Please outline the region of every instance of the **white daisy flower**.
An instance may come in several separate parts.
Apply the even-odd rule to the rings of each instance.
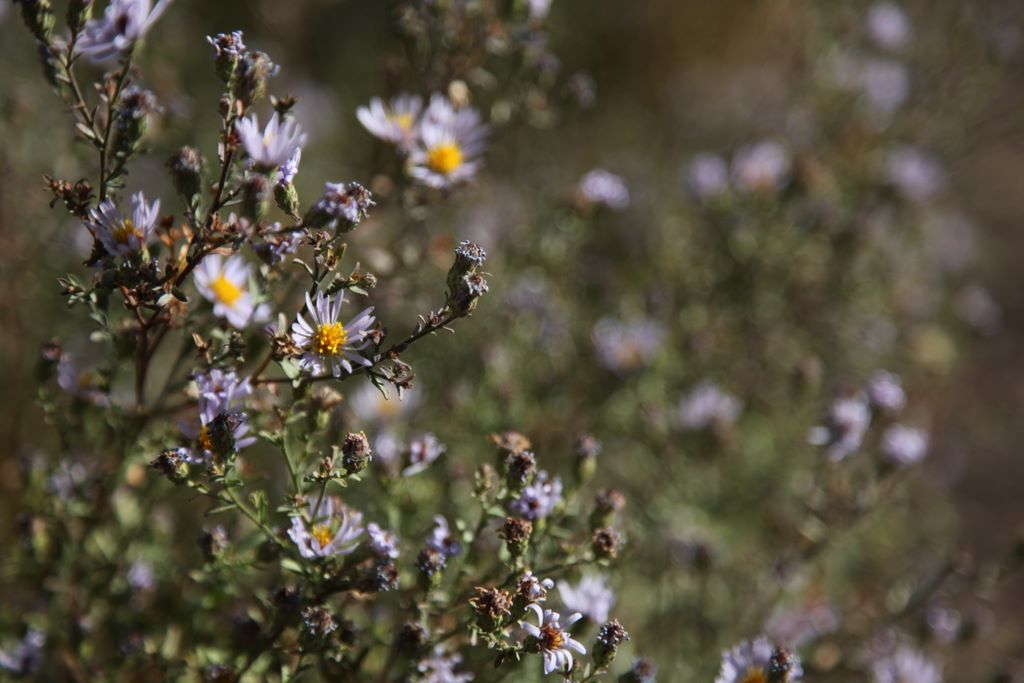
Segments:
[[[560,621],[560,615],[550,610],[544,610],[536,604],[526,606],[537,615],[538,625],[523,621],[519,624],[528,634],[537,640],[544,660],[544,675],[550,674],[555,671],[566,672],[573,670],[574,662],[571,650],[581,655],[586,655],[586,648],[572,637],[564,628],[571,626],[583,616],[577,612],[567,618],[563,627]]]
[[[873,683],[942,683],[942,673],[940,667],[919,652],[906,647],[901,647],[894,654],[875,663],[873,669]]]
[[[714,683],[765,683],[769,678],[769,670],[775,649],[770,641],[762,636],[752,641],[744,641],[729,650],[723,652],[720,670]],[[788,663],[790,667],[786,681],[794,681],[802,677],[802,668],[798,658],[793,655],[789,655]]]
[[[607,621],[609,613],[615,602],[615,595],[609,586],[605,577],[595,574],[590,574],[582,577],[578,583],[574,586],[563,580],[556,583],[563,604],[567,610],[581,613],[597,624],[602,624]]]
[[[886,429],[881,438],[881,449],[884,456],[891,462],[901,465],[911,465],[921,460],[927,453],[929,442],[928,434],[923,430],[909,427],[899,424],[895,424]]]
[[[311,320],[309,323],[300,312],[292,326],[292,333],[296,343],[306,351],[299,364],[302,368],[317,376],[326,375],[328,371],[336,377],[340,377],[343,370],[350,375],[353,371],[353,363],[367,367],[373,365],[371,361],[357,352],[370,342],[366,337],[375,320],[372,306],[362,311],[345,326],[338,320],[345,293],[340,291],[332,306],[331,296],[318,291],[315,301],[306,293],[306,308]]]
[[[399,556],[398,539],[394,534],[384,529],[374,522],[367,524],[368,544],[372,552],[380,559],[397,559]]]
[[[90,210],[88,225],[94,232],[106,251],[112,256],[120,256],[140,252],[150,239],[159,216],[160,200],[156,199],[151,204],[147,204],[143,193],[139,192],[131,196],[131,211],[129,216],[124,216],[111,199],[106,199]]]
[[[246,413],[242,411],[244,401],[253,391],[248,379],[240,380],[235,372],[214,369],[207,373],[198,373],[194,377],[198,392],[199,428],[183,422],[179,424],[179,430],[194,444],[194,448],[183,449],[182,454],[191,463],[209,463],[213,457],[214,445],[212,441],[211,426],[216,419],[222,415],[227,416],[230,420],[235,453],[257,441],[255,437],[248,434],[250,430]]]
[[[403,476],[412,476],[423,471],[446,451],[446,447],[433,433],[427,433],[413,439],[409,446],[409,458],[410,464],[402,472]]]
[[[94,62],[107,62],[130,49],[135,42],[142,38],[168,7],[171,0],[161,0],[153,7],[151,0],[112,0],[106,9],[102,18],[90,19],[86,24],[75,46],[75,51]]]
[[[703,382],[691,391],[683,400],[678,410],[678,419],[683,428],[689,430],[698,430],[717,425],[728,426],[735,423],[742,409],[742,403],[733,395],[723,390],[717,385],[712,382]]]
[[[301,127],[293,117],[287,117],[283,122],[276,111],[264,129],[260,130],[257,116],[253,114],[236,122],[235,126],[241,143],[257,170],[268,172],[288,162],[295,152],[305,144],[307,136],[302,131]]]
[[[403,93],[393,98],[387,104],[380,98],[372,98],[368,107],[359,107],[356,113],[358,120],[371,134],[381,139],[394,144],[407,151],[414,145],[418,132],[419,117],[423,107],[422,97]]]
[[[196,269],[195,278],[196,287],[202,296],[213,303],[213,311],[215,315],[225,318],[234,328],[243,329],[252,322],[263,322],[269,318],[269,308],[265,303],[254,307],[252,295],[249,288],[250,267],[239,254],[224,258],[216,253],[205,257]]]
[[[347,507],[333,497],[326,497],[323,502],[320,510],[313,516],[297,516],[292,518],[292,525],[287,534],[297,547],[301,556],[310,559],[340,555],[347,555],[353,552],[359,544],[358,538],[363,532],[361,512]]]
[[[216,416],[219,412],[229,412],[237,409],[240,405],[252,392],[252,387],[248,378],[240,379],[234,370],[226,371],[214,368],[207,373],[198,373],[193,377],[198,390],[200,414]]]
[[[455,109],[442,95],[435,94],[424,116],[420,128],[419,146],[411,154],[412,167],[410,173],[419,182],[434,188],[446,188],[471,179],[482,165],[478,158],[483,151],[489,128],[481,122],[480,114],[472,108]]]
[[[446,654],[442,645],[436,645],[432,656],[419,662],[417,669],[423,675],[417,679],[420,683],[467,683],[475,678],[473,673],[458,673],[454,670],[462,662],[463,658],[459,653]]]

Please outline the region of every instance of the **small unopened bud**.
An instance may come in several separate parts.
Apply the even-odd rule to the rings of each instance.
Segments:
[[[593,657],[597,668],[607,668],[613,661],[617,654],[618,646],[629,639],[629,635],[617,620],[611,620],[600,627],[595,645],[593,649]]]
[[[51,36],[55,21],[53,8],[49,0],[20,0],[23,19],[30,32],[41,42],[48,43]]]
[[[445,554],[434,548],[424,548],[417,557],[416,566],[419,571],[419,586],[425,591],[438,587],[440,583],[447,559]]]
[[[476,624],[484,631],[489,633],[495,631],[503,626],[511,615],[512,599],[508,591],[498,588],[491,588],[475,587],[475,596],[469,601],[475,612]]]
[[[507,485],[511,492],[515,493],[519,493],[533,480],[536,470],[536,458],[532,451],[521,451],[521,452],[510,454],[507,458],[506,464],[507,476]]]
[[[625,496],[617,490],[613,489],[606,489],[598,492],[595,498],[595,508],[590,519],[591,529],[594,530],[605,527],[609,527],[612,523],[616,514],[622,510],[626,502]]]
[[[618,557],[622,546],[622,539],[620,534],[612,528],[603,528],[597,530],[593,533],[591,547],[594,554],[598,559],[614,559]]]
[[[533,531],[533,524],[528,520],[520,518],[508,517],[505,521],[500,534],[505,541],[506,547],[513,558],[517,558],[523,555],[527,549],[530,537]]]
[[[424,626],[418,623],[406,622],[401,628],[396,637],[395,646],[398,652],[403,655],[412,659],[417,659],[423,655],[429,642],[429,636]]]
[[[91,18],[94,4],[94,0],[70,0],[67,10],[67,23],[70,30],[73,35],[78,33],[84,26],[87,21]]]
[[[788,651],[780,647],[776,647],[772,654],[767,667],[767,683],[787,683],[791,673],[795,666],[795,660],[792,654]]]
[[[361,575],[357,584],[358,591],[367,592],[383,592],[395,590],[399,587],[399,577],[397,568],[392,560],[387,559],[378,561]]]
[[[475,272],[484,265],[486,258],[486,252],[475,243],[468,241],[462,241],[454,251],[455,260],[447,275],[447,283],[449,290],[453,291],[458,288],[460,282],[465,275]]]
[[[289,182],[287,183],[275,183],[274,190],[274,195],[275,201],[278,207],[287,214],[292,217],[297,217],[299,212],[300,203],[297,191],[293,183]]]
[[[459,281],[454,289],[450,289],[449,293],[450,305],[453,311],[460,315],[467,315],[472,313],[476,308],[479,298],[489,290],[486,279],[479,273],[474,272],[464,275]]]
[[[544,602],[548,593],[554,586],[554,582],[549,578],[540,580],[530,572],[527,572],[518,579],[513,600],[512,614],[516,617],[525,614],[530,604],[538,604]]]
[[[229,84],[234,76],[241,56],[246,50],[243,40],[243,34],[240,30],[226,34],[222,33],[212,37],[207,37],[208,42],[214,47],[215,72],[225,84]]]
[[[222,555],[228,545],[228,540],[226,531],[222,526],[218,525],[208,530],[204,530],[199,537],[198,542],[204,558],[208,562],[213,562]]]
[[[233,96],[247,108],[264,97],[266,93],[266,82],[268,78],[276,75],[278,68],[265,53],[257,51],[248,51],[238,60],[231,86]]]
[[[575,445],[575,449],[577,457],[576,462],[576,471],[577,481],[581,483],[586,483],[592,478],[596,470],[596,461],[601,449],[601,443],[596,438],[589,434],[582,434],[577,439]]]
[[[271,190],[269,180],[261,174],[254,174],[246,178],[242,186],[242,201],[241,210],[244,216],[256,223],[262,223],[267,216],[269,198]]]
[[[309,606],[302,610],[302,628],[301,638],[307,646],[321,644],[338,628],[333,616],[325,608],[318,606]]]
[[[121,158],[126,158],[138,151],[139,145],[148,127],[148,116],[159,110],[155,95],[151,92],[133,85],[125,89],[118,100],[115,116],[115,124],[116,136],[114,146],[115,154]]]
[[[347,474],[355,474],[365,470],[372,459],[372,451],[368,440],[364,432],[352,432],[347,435],[342,446],[342,464]]]
[[[179,451],[175,449],[168,449],[161,452],[159,456],[150,463],[150,466],[160,472],[174,483],[179,484],[186,481],[189,471],[189,467],[183,454]]]
[[[177,192],[188,202],[202,192],[202,178],[205,162],[199,151],[195,148],[190,146],[184,146],[169,158],[166,165],[170,172],[172,182]]]

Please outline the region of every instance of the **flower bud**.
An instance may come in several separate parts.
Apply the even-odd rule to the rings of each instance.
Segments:
[[[184,456],[178,449],[168,449],[161,452],[159,456],[150,463],[150,466],[163,474],[175,484],[180,484],[187,480],[189,468]]]
[[[268,78],[276,75],[278,68],[265,53],[257,51],[248,51],[238,60],[231,84],[232,95],[247,108],[264,97],[266,93],[266,82]]]
[[[323,644],[338,627],[331,613],[320,606],[308,606],[302,610],[302,629],[300,637],[305,647],[316,647]]]
[[[76,34],[81,31],[85,24],[92,16],[94,0],[70,0],[67,10],[67,23],[72,35]]]
[[[618,646],[629,639],[629,635],[617,620],[613,619],[600,627],[592,653],[596,666],[600,669],[607,668],[616,657]]]
[[[262,223],[267,215],[270,192],[270,183],[264,175],[254,174],[246,178],[242,185],[242,200],[241,211],[243,215],[256,223]]]
[[[388,559],[378,561],[360,576],[356,585],[358,590],[369,593],[397,590],[399,583],[399,577],[397,568],[392,560]]]
[[[612,523],[616,514],[622,510],[626,502],[625,496],[617,490],[613,489],[606,489],[598,492],[595,498],[595,508],[590,517],[590,525],[592,530],[610,526]]]
[[[40,41],[44,43],[49,43],[55,21],[53,8],[49,0],[20,0],[23,19],[30,32]]]
[[[520,452],[511,454],[507,457],[506,464],[507,477],[506,479],[509,490],[514,493],[519,493],[533,480],[536,470],[536,458],[532,451],[522,451]]]
[[[190,146],[182,146],[173,156],[169,158],[166,164],[170,172],[172,182],[177,192],[188,202],[202,191],[202,178],[205,162],[199,151],[195,148]]]
[[[429,636],[424,626],[420,624],[411,622],[406,622],[401,628],[395,640],[395,647],[400,654],[412,659],[418,659],[424,654],[429,643]]]
[[[512,612],[513,616],[517,618],[525,614],[530,604],[539,604],[545,601],[548,593],[554,586],[554,582],[549,578],[540,580],[530,572],[526,572],[518,579],[513,599]]]
[[[479,299],[489,289],[485,278],[480,273],[470,273],[463,276],[459,281],[456,288],[449,290],[449,302],[453,311],[460,315],[470,315],[475,309]]]
[[[428,548],[423,549],[419,554],[416,561],[416,566],[419,571],[419,584],[422,590],[427,591],[439,587],[447,559],[445,554],[434,548]]]
[[[612,528],[603,528],[597,530],[593,533],[591,547],[596,558],[601,559],[616,559],[620,552],[622,545],[622,539],[620,534]]]
[[[157,100],[153,93],[133,85],[125,89],[119,98],[114,122],[116,134],[114,145],[115,155],[120,158],[127,158],[138,150],[140,142],[148,127],[148,116],[158,110]]]
[[[511,615],[512,599],[508,591],[498,588],[491,588],[475,587],[475,596],[469,601],[474,610],[476,623],[481,630],[490,633],[502,627],[507,621]]]
[[[472,241],[462,241],[454,251],[455,260],[447,275],[447,284],[450,291],[456,290],[460,282],[465,275],[472,273],[484,265],[486,258],[486,252]]]
[[[225,84],[229,84],[234,76],[242,53],[246,50],[243,40],[243,33],[239,31],[234,31],[228,34],[221,33],[213,37],[207,37],[208,42],[213,46],[215,53],[214,57],[216,74]]]
[[[767,669],[767,683],[787,683],[794,668],[795,662],[793,655],[783,648],[776,647],[773,652],[769,661]]]
[[[528,520],[519,518],[510,517],[506,519],[502,529],[499,534],[505,541],[506,547],[513,558],[517,558],[523,555],[527,549],[530,537],[533,531],[533,524]]]
[[[655,683],[656,680],[657,668],[652,662],[643,658],[638,658],[633,663],[629,670],[618,678],[619,683]]]
[[[275,183],[274,192],[275,201],[278,207],[287,214],[292,217],[297,217],[299,214],[300,203],[296,188],[292,182],[284,184],[280,183]]]
[[[596,438],[589,434],[582,434],[577,439],[575,445],[576,457],[576,471],[577,481],[582,484],[588,482],[593,476],[596,470],[596,461],[601,449],[601,443]]]
[[[346,473],[351,475],[364,471],[372,459],[372,453],[369,442],[364,432],[348,433],[342,445],[342,464]]]
[[[351,232],[362,219],[368,216],[369,208],[375,205],[371,192],[357,182],[348,183],[326,183],[324,193],[307,213],[303,222],[307,227],[336,229],[340,232]]]

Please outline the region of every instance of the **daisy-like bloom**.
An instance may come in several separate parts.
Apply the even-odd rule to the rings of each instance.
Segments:
[[[516,599],[524,601],[527,604],[539,604],[545,601],[548,593],[555,585],[554,580],[547,578],[541,580],[534,576],[532,571],[527,571],[520,578],[517,583],[516,592]]]
[[[229,33],[220,33],[215,36],[207,36],[207,41],[214,49],[214,55],[216,59],[228,58],[237,60],[247,49],[244,43],[243,31],[236,30]]]
[[[544,610],[538,605],[532,604],[527,607],[537,615],[538,625],[527,622],[520,622],[520,627],[536,640],[544,659],[544,675],[550,674],[555,671],[570,672],[575,664],[571,650],[585,656],[587,650],[582,644],[572,638],[566,629],[583,617],[579,612],[571,615],[565,620],[564,627],[560,622],[560,615],[550,610]]]
[[[472,108],[456,109],[441,95],[435,93],[421,123],[419,143],[410,156],[412,167],[410,172],[414,179],[430,187],[446,188],[471,179],[482,165],[478,158],[483,151],[489,128],[481,122],[480,114]]]
[[[325,184],[325,191],[310,210],[305,220],[306,225],[310,227],[336,229],[343,220],[347,224],[340,227],[346,232],[368,216],[369,208],[375,205],[371,192],[358,183],[329,183]]]
[[[394,534],[384,529],[374,522],[367,524],[368,544],[372,552],[380,559],[384,560],[389,559],[393,560],[399,558],[398,539]]]
[[[45,633],[35,629],[29,629],[22,640],[11,646],[0,648],[0,669],[16,676],[26,676],[36,671],[40,664],[46,639]]]
[[[276,181],[276,185],[283,187],[292,184],[298,172],[301,159],[302,148],[297,146],[294,150],[291,155],[281,166]]]
[[[594,622],[600,624],[607,621],[609,613],[615,602],[615,596],[604,577],[596,574],[588,574],[581,578],[579,582],[574,586],[563,580],[556,583],[563,606],[568,610],[580,613]]]
[[[415,142],[420,114],[423,108],[423,101],[421,97],[404,93],[392,98],[387,104],[380,98],[372,98],[368,107],[358,107],[356,114],[361,124],[374,136],[396,145],[401,149],[408,151]]]
[[[879,409],[891,412],[897,412],[903,409],[906,403],[906,393],[902,386],[899,376],[884,370],[879,370],[870,378],[868,386],[868,394],[872,404]]]
[[[120,256],[140,252],[149,240],[159,215],[160,200],[156,199],[148,205],[142,191],[131,196],[131,211],[129,216],[124,216],[111,199],[106,199],[90,210],[88,224],[110,256]]]
[[[409,465],[402,472],[403,476],[412,476],[423,471],[446,451],[446,447],[433,433],[427,433],[413,439],[409,445]]]
[[[426,542],[426,546],[441,553],[447,557],[452,557],[462,552],[462,544],[458,539],[451,531],[448,523],[445,517],[440,514],[434,517],[435,526]]]
[[[333,497],[326,497],[318,512],[309,511],[311,516],[297,516],[292,518],[292,525],[287,534],[297,547],[301,556],[307,559],[347,555],[353,552],[359,544],[359,536],[363,533],[362,520],[362,513],[347,507]]]
[[[662,345],[665,336],[663,326],[654,320],[644,319],[632,322],[626,322],[606,317],[598,321],[592,332],[592,339],[600,361],[608,368],[616,372],[625,372],[638,369],[650,363]]]
[[[471,673],[461,673],[455,672],[455,668],[462,662],[463,658],[459,653],[446,653],[442,645],[437,645],[430,657],[418,662],[417,669],[422,675],[417,680],[421,683],[467,683],[475,678]]]
[[[835,462],[843,459],[860,448],[864,436],[870,424],[871,414],[869,405],[865,395],[836,399],[831,406],[825,424],[812,428],[808,435],[808,442],[814,445],[827,446],[826,456]]]
[[[897,5],[891,2],[878,2],[871,6],[866,17],[866,26],[868,35],[878,48],[889,50],[898,50],[904,47],[910,38],[911,30],[910,23],[904,11]]]
[[[921,460],[927,453],[929,440],[927,432],[923,430],[906,426],[899,424],[895,424],[886,429],[881,438],[881,449],[883,454],[890,462],[900,465],[911,465]]]
[[[254,443],[257,439],[249,434],[248,416],[241,410],[244,399],[250,395],[252,389],[248,379],[239,380],[235,372],[215,369],[206,374],[200,373],[194,376],[199,398],[199,429],[184,423],[179,423],[179,427],[184,435],[195,444],[194,449],[186,448],[180,450],[180,454],[189,462],[195,464],[211,462],[215,450],[213,430],[217,428],[214,423],[221,419],[231,431],[231,438],[235,452]]]
[[[717,385],[711,382],[703,382],[690,392],[683,400],[679,407],[678,418],[682,428],[689,430],[698,430],[713,426],[729,426],[735,423],[742,409],[742,403],[734,396],[723,390]]]
[[[130,49],[135,42],[142,38],[168,7],[171,0],[159,0],[154,8],[151,0],[112,0],[106,9],[103,17],[89,20],[84,27],[81,35],[75,45],[75,51],[92,61],[99,63],[109,61]]]
[[[196,269],[195,276],[196,287],[202,296],[213,303],[214,314],[227,320],[229,324],[238,329],[243,329],[252,322],[263,322],[269,318],[269,307],[265,304],[254,306],[249,288],[250,267],[242,256],[235,255],[225,258],[217,254],[212,254],[205,257]]]
[[[518,498],[513,500],[509,504],[509,510],[516,515],[534,521],[548,517],[561,500],[563,487],[560,478],[556,476],[551,478],[547,471],[540,470],[532,483],[524,488]]]
[[[579,185],[579,192],[586,201],[592,204],[600,204],[615,210],[622,210],[628,207],[630,203],[630,193],[624,179],[620,176],[603,169],[593,169],[582,178]]]
[[[294,117],[286,117],[283,122],[276,111],[264,129],[260,130],[257,116],[253,114],[236,122],[236,129],[241,143],[256,169],[263,172],[268,172],[290,161],[296,151],[304,145],[307,137]]]
[[[873,683],[942,683],[942,673],[939,666],[919,652],[906,647],[900,647],[894,654],[876,662],[873,667]]]
[[[720,670],[714,683],[766,683],[770,677],[769,673],[771,669],[783,666],[786,670],[783,680],[794,681],[802,677],[802,669],[799,659],[785,651],[775,648],[766,637],[761,636],[752,641],[744,641],[732,648],[723,652]]]
[[[334,377],[340,377],[343,370],[350,375],[353,371],[353,363],[364,366],[371,366],[372,362],[357,352],[369,343],[366,337],[375,320],[372,315],[373,307],[368,307],[362,311],[345,326],[338,320],[345,292],[339,292],[333,304],[331,296],[318,290],[315,301],[306,293],[306,307],[311,323],[299,313],[291,331],[297,345],[306,351],[300,361],[301,368],[317,376],[323,376],[329,371]]]
[[[705,200],[722,195],[729,190],[729,172],[727,162],[719,155],[707,153],[697,154],[691,161],[687,173],[687,185],[695,197],[700,200]]]
[[[785,187],[789,180],[791,168],[791,161],[789,153],[782,145],[771,141],[764,141],[739,149],[732,162],[732,176],[735,186],[740,190],[751,193],[776,193]]]
[[[240,379],[234,370],[226,371],[214,368],[207,373],[198,373],[194,377],[198,392],[200,412],[216,414],[220,412],[229,412],[237,409],[252,392],[252,387],[248,378]]]

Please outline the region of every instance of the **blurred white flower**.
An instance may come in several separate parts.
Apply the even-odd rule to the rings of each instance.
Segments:
[[[866,396],[858,395],[854,397],[845,397],[837,399],[831,405],[825,424],[811,429],[808,435],[808,440],[812,445],[827,446],[826,455],[830,460],[838,461],[843,459],[860,448],[865,434],[870,424],[871,414]]]
[[[598,624],[602,624],[607,621],[609,613],[615,602],[615,596],[604,577],[596,574],[589,574],[582,577],[575,586],[563,580],[556,583],[562,603],[566,609],[572,612],[578,612]]]
[[[561,500],[563,488],[561,480],[558,476],[551,478],[547,471],[539,470],[536,475],[533,482],[524,488],[519,497],[509,502],[509,509],[515,515],[534,521],[544,518],[550,515]]]
[[[455,109],[445,97],[439,94],[434,94],[421,122],[419,143],[410,156],[412,177],[425,185],[436,188],[446,188],[471,179],[479,170],[481,163],[478,157],[482,154],[489,129],[482,121],[478,112],[470,107]]]
[[[788,150],[778,143],[771,141],[764,141],[738,149],[732,163],[732,178],[736,187],[743,191],[753,193],[775,193],[783,189],[789,181],[792,163]]]
[[[622,210],[628,207],[630,203],[630,193],[624,179],[620,176],[603,169],[594,169],[587,173],[580,182],[579,191],[582,197],[589,203],[603,205],[615,210]]]
[[[44,633],[31,627],[25,635],[22,640],[13,645],[7,645],[0,649],[0,669],[16,676],[26,676],[36,671],[41,663],[46,637]]]
[[[884,370],[879,370],[870,378],[868,386],[868,395],[873,405],[880,409],[892,412],[897,412],[903,409],[906,403],[906,393],[902,386],[899,376]]]
[[[678,419],[681,426],[688,430],[698,430],[713,426],[728,426],[735,423],[742,409],[742,403],[733,395],[723,390],[713,382],[705,381],[692,390],[688,395],[684,397],[678,409]]]
[[[384,529],[374,522],[367,524],[368,544],[372,552],[380,559],[398,559],[400,552],[398,546],[398,539],[394,534]]]
[[[100,63],[109,61],[130,49],[135,42],[142,38],[168,7],[171,0],[161,0],[153,7],[151,0],[112,0],[106,9],[102,18],[89,19],[75,45],[75,52],[84,56],[91,61]]]
[[[471,673],[458,673],[454,670],[464,660],[460,653],[446,653],[442,645],[436,645],[431,656],[419,662],[417,668],[421,675],[417,680],[421,683],[467,683],[475,678]]]
[[[938,193],[944,186],[944,171],[934,158],[915,148],[909,147],[899,147],[890,151],[886,160],[886,174],[888,179],[907,199],[917,202],[925,202]]]
[[[920,653],[907,647],[900,647],[893,655],[876,661],[873,667],[873,683],[906,683],[911,681],[915,683],[941,683],[942,679],[941,669],[933,662]]]
[[[707,153],[702,153],[693,157],[688,167],[687,182],[690,191],[700,200],[705,200],[722,195],[729,190],[729,170],[726,161],[719,155]]]
[[[359,107],[356,113],[358,120],[372,135],[396,145],[405,152],[411,150],[418,136],[419,118],[423,105],[423,99],[418,96],[404,93],[392,98],[387,104],[380,98],[372,98],[368,107]]]
[[[767,637],[761,636],[752,641],[744,641],[723,653],[719,672],[714,683],[763,683],[770,679],[768,669],[775,649]],[[799,660],[794,654],[790,656],[791,667],[787,681],[796,681],[802,677],[802,667]]]
[[[904,11],[896,4],[892,2],[877,2],[869,8],[866,19],[867,34],[877,47],[887,50],[897,50],[903,48],[907,43],[910,37],[911,29],[910,23]]]
[[[403,476],[412,476],[423,471],[447,450],[445,446],[433,433],[427,433],[414,438],[409,445],[409,464],[402,472]]]
[[[660,323],[650,319],[643,319],[627,322],[607,317],[598,321],[592,332],[592,338],[600,362],[606,367],[617,372],[623,372],[638,369],[649,364],[662,346],[665,335],[664,329]]]
[[[881,443],[881,449],[884,456],[890,461],[899,465],[911,465],[921,460],[927,453],[929,439],[927,433],[923,430],[909,427],[899,424],[895,424],[886,429],[882,436]]]
[[[246,153],[258,170],[268,172],[288,162],[298,150],[305,144],[307,137],[294,117],[286,117],[283,122],[276,111],[263,130],[260,129],[257,115],[253,114],[236,122],[235,127],[240,141]]]

